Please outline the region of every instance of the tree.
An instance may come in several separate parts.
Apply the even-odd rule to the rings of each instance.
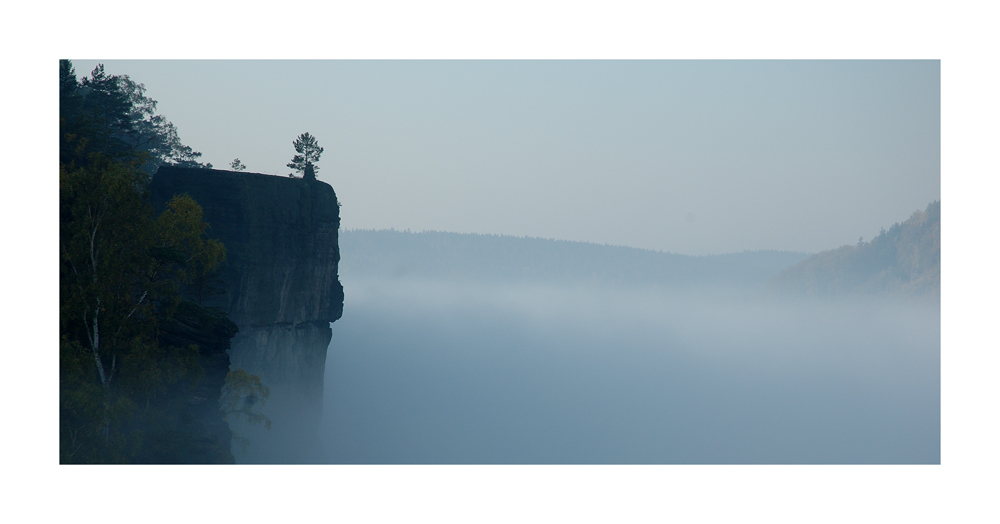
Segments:
[[[153,260],[141,246],[148,242],[149,214],[142,197],[147,179],[134,167],[97,156],[85,167],[72,169],[60,165],[61,249],[61,377],[62,409],[60,420],[63,425],[64,460],[86,460],[121,461],[128,443],[119,439],[118,424],[133,412],[136,405],[113,388],[121,377],[119,370],[127,354],[148,352],[151,334],[148,320],[151,316],[150,273],[155,272]]]
[[[60,374],[60,462],[132,462],[148,448],[142,439],[168,416],[172,392],[196,383],[203,372],[198,362],[199,346],[174,347],[161,336],[181,305],[197,307],[183,300],[182,290],[199,300],[213,292],[212,277],[225,259],[224,245],[208,237],[200,206],[186,194],[173,198],[158,217],[149,201],[150,167],[166,161],[193,160],[199,154],[180,144],[174,126],[154,113],[156,102],[144,96],[144,87],[123,76],[107,75],[99,65],[88,79],[78,81],[70,61],[60,61]]]
[[[197,202],[185,193],[171,199],[163,213],[156,219],[157,235],[154,249],[167,250],[175,250],[174,259],[179,262],[176,272],[177,282],[186,286],[195,301],[201,307],[206,296],[219,293],[214,290],[220,287],[212,285],[220,281],[217,271],[226,258],[226,252],[222,243],[207,236],[208,224],[203,221],[203,210]]]
[[[313,164],[318,161],[324,149],[318,145],[315,138],[307,132],[300,135],[293,143],[295,150],[298,154],[293,156],[292,161],[285,166],[294,169],[303,174],[303,177],[308,180],[316,180],[315,173],[319,168]]]
[[[173,198],[158,218],[148,200],[149,175],[139,168],[140,159],[128,163],[111,160],[101,153],[91,153],[86,166],[60,165],[60,458],[62,462],[129,462],[142,447],[142,418],[156,416],[149,412],[150,402],[179,380],[196,381],[198,347],[175,348],[158,343],[158,325],[172,315],[181,300],[180,286],[217,267],[226,255],[222,244],[207,237],[200,206],[186,194]]]
[[[60,438],[62,462],[129,462],[142,447],[140,419],[148,412],[150,401],[179,379],[197,380],[197,347],[175,348],[159,344],[157,337],[159,323],[170,316],[181,300],[179,286],[216,267],[226,255],[221,243],[207,238],[201,208],[186,194],[170,200],[166,211],[157,218],[148,200],[148,174],[139,168],[139,160],[128,163],[110,160],[101,153],[92,153],[86,166],[60,165]]]
[[[167,163],[188,167],[212,168],[211,163],[199,163],[200,153],[181,143],[176,127],[156,112],[157,101],[145,95],[145,85],[135,82],[126,75],[108,75],[102,64],[95,67],[90,76],[77,81],[72,63],[67,60],[60,60],[60,117],[62,145],[61,158],[65,164],[73,160],[79,165],[85,163],[87,153],[100,152],[113,161],[133,161],[138,153],[144,154],[142,168],[151,174],[159,165]],[[77,147],[64,147],[72,144]]]
[[[220,410],[227,421],[244,420],[250,427],[263,424],[266,429],[270,431],[272,423],[269,417],[262,413],[261,408],[265,405],[270,393],[269,387],[263,385],[258,375],[250,375],[243,368],[231,371],[227,374],[220,399]],[[250,443],[248,438],[240,436],[233,431],[233,440],[242,450],[245,454]]]
[[[231,170],[239,172],[246,170],[246,166],[241,162],[239,158],[235,158],[230,164]]]

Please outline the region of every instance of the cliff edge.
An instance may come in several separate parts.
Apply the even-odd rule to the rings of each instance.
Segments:
[[[330,324],[342,316],[344,295],[338,274],[339,253],[338,236],[340,221],[337,197],[331,185],[318,181],[242,172],[162,166],[155,174],[150,185],[153,203],[158,212],[173,195],[187,193],[202,206],[210,235],[225,244],[227,259],[221,272],[224,294],[204,299],[204,305],[220,308],[240,328],[230,348],[231,367],[259,375],[275,396],[286,400],[318,418],[320,414],[327,347],[332,337]]]

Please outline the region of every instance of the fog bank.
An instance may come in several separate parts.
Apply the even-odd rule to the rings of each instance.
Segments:
[[[427,279],[354,278],[343,276],[347,301],[343,318],[333,325],[334,335],[328,355],[324,415],[319,435],[325,455],[316,460],[344,463],[932,463],[940,461],[940,313],[937,304],[877,301],[815,302],[755,298],[707,292],[669,293],[610,287],[504,283],[483,284]]]

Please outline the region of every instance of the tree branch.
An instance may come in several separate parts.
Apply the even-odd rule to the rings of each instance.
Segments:
[[[121,322],[112,340],[112,345],[114,346],[121,331],[124,327],[127,321],[134,313],[142,303],[148,294],[148,290],[144,290],[142,295],[136,304],[128,314]]]

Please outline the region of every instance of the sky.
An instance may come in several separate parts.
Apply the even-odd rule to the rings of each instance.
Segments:
[[[78,77],[102,62],[110,74],[126,74],[144,86],[162,114],[176,125],[182,140],[220,170],[237,157],[253,172],[287,175],[296,136],[309,131],[324,149],[317,176],[334,187],[342,204],[342,228],[452,231],[574,240],[699,255],[767,249],[815,252],[871,238],[940,197],[940,62],[936,60],[881,61],[651,60],[381,60],[76,60]]]

